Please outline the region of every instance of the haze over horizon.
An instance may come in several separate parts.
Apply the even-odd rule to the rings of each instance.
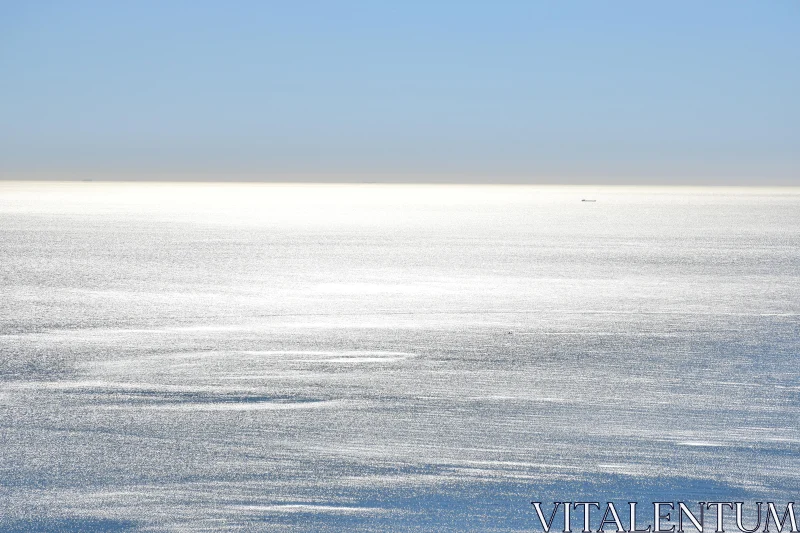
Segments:
[[[116,180],[366,182],[800,185],[800,69],[800,4],[793,2],[552,3],[507,2],[489,5],[450,2],[383,5],[355,1],[274,3],[144,2],[122,4],[82,1],[27,4],[5,2],[0,12],[0,179],[73,179]]]

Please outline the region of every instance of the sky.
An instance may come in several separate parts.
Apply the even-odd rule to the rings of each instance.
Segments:
[[[742,183],[800,185],[800,1],[748,1],[415,1],[119,1],[0,1],[0,178],[199,179],[259,179],[279,181],[410,181],[530,183]]]

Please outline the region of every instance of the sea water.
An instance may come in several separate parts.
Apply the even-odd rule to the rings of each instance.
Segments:
[[[531,501],[787,501],[796,498],[800,484],[800,188],[730,188],[0,182],[0,531],[530,531],[540,529]]]

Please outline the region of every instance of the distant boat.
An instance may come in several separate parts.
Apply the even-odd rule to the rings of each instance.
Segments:
[[[594,199],[583,199],[580,201],[585,202],[596,202],[596,200]]]

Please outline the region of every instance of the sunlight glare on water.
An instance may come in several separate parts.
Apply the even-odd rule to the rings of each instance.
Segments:
[[[797,358],[800,347],[800,188],[730,188],[0,182],[0,367],[2,503],[0,525],[9,531],[529,531],[538,525],[530,500],[787,500],[798,492],[800,393]]]

